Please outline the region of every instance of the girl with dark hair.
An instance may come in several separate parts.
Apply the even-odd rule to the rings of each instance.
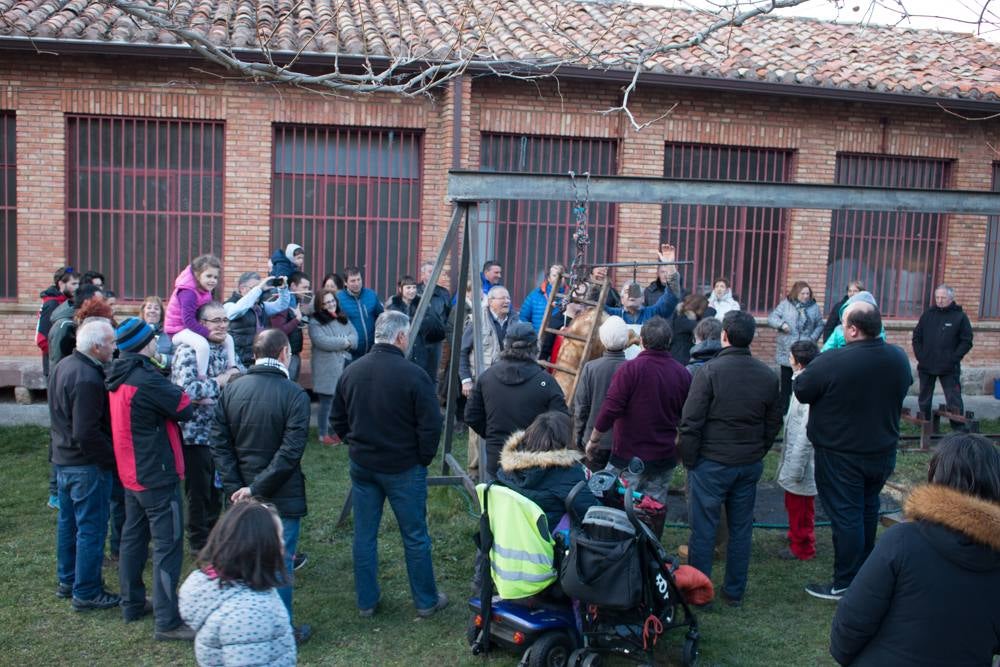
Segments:
[[[509,436],[501,452],[497,477],[503,483],[533,501],[545,512],[550,531],[554,531],[566,511],[565,500],[572,488],[586,476],[580,460],[582,453],[573,445],[571,417],[564,412],[550,411],[540,414],[524,431],[517,431]],[[572,503],[577,515],[582,518],[590,506],[599,503],[585,484]]]
[[[831,632],[831,654],[841,665],[886,665],[970,667],[990,665],[993,658],[1000,650],[1000,445],[975,434],[953,434],[942,440],[929,464],[928,484],[915,487],[903,506],[909,520],[885,531],[838,605]]]
[[[343,279],[337,272],[332,272],[325,275],[320,285],[322,289],[336,292],[345,289],[345,284]]]
[[[792,369],[789,363],[790,346],[798,340],[809,340],[817,342],[823,330],[824,322],[821,311],[815,300],[810,285],[804,281],[796,281],[786,296],[768,316],[768,326],[778,331],[776,343],[776,362],[780,369],[780,400],[782,413],[787,411],[792,389]]]
[[[313,389],[318,398],[319,404],[317,419],[319,439],[322,445],[335,446],[341,442],[335,433],[330,434],[330,414],[337,384],[345,366],[350,361],[350,351],[357,346],[358,338],[356,331],[349,321],[347,315],[340,310],[335,291],[323,288],[314,298],[314,313],[309,322],[309,335],[312,345],[312,365]]]
[[[280,666],[296,664],[296,644],[288,612],[276,589],[285,584],[282,525],[276,511],[267,505],[251,500],[235,503],[217,523],[198,556],[199,566],[186,580],[179,590],[179,610],[184,621],[196,631],[195,654],[200,667],[232,665],[263,665]]]

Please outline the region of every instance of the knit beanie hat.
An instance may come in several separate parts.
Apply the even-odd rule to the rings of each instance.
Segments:
[[[504,348],[511,350],[520,350],[527,349],[537,344],[537,335],[532,327],[529,323],[519,321],[510,324],[507,329],[504,339]]]
[[[120,324],[116,330],[116,344],[120,351],[125,352],[136,352],[143,349],[155,335],[153,328],[147,323],[141,319],[134,317],[130,317]]]
[[[844,312],[846,312],[847,308],[856,303],[862,302],[867,303],[878,309],[877,302],[872,294],[868,291],[861,291],[848,299],[841,308],[839,314],[842,316]]]
[[[611,316],[600,326],[599,335],[601,342],[606,349],[614,351],[619,351],[623,349],[627,346],[629,338],[630,328],[620,316]]]

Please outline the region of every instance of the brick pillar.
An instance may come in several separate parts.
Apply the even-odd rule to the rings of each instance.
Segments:
[[[16,117],[16,167],[18,301],[28,303],[37,303],[39,290],[51,284],[53,270],[66,263],[65,190],[65,121],[60,105],[60,92],[38,90],[29,95],[22,95]]]
[[[272,152],[271,106],[268,98],[256,95],[230,97],[226,100],[225,183],[223,259],[224,279],[222,295],[229,296],[240,273],[253,270],[265,273],[270,252],[270,224]]]

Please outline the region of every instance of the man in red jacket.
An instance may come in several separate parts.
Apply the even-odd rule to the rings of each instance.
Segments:
[[[113,445],[119,476],[125,489],[126,518],[121,539],[119,570],[124,622],[138,621],[145,613],[146,593],[142,578],[151,537],[153,545],[153,609],[155,620],[155,638],[159,640],[193,640],[195,632],[182,622],[178,611],[177,592],[183,562],[183,529],[180,481],[184,475],[181,433],[177,423],[192,418],[195,409],[186,393],[163,376],[150,360],[157,352],[154,330],[140,318],[128,318],[116,329],[116,344],[122,355],[111,366],[106,382],[109,393]]]

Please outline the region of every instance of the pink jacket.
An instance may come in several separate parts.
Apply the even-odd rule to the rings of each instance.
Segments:
[[[199,323],[196,316],[198,308],[212,299],[212,293],[201,289],[189,264],[178,276],[175,281],[174,289],[167,305],[164,320],[164,332],[171,336],[186,328],[205,337],[209,334],[208,330]]]

